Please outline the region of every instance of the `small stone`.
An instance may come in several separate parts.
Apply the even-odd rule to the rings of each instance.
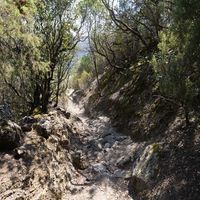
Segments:
[[[105,150],[104,148],[104,152],[109,152],[110,150],[110,148],[106,148]]]
[[[32,124],[38,122],[36,121],[38,120],[33,117],[29,116],[25,116],[20,122],[22,124]]]
[[[99,164],[94,164],[92,167],[94,171],[102,174],[106,174],[107,172],[106,166],[101,163],[97,163]]]
[[[99,149],[102,149],[102,146],[99,142],[97,145]]]
[[[112,147],[114,148],[118,146],[119,145],[119,141],[118,141],[114,142],[114,143]]]
[[[121,136],[116,139],[118,141],[123,141],[127,139],[129,137],[125,136]]]
[[[97,160],[101,160],[103,156],[102,153],[98,153],[97,156]]]
[[[16,149],[14,153],[14,158],[18,160],[18,159],[22,158],[25,153],[26,152],[22,149]]]
[[[111,147],[111,144],[107,143],[106,143],[104,147],[105,149],[106,147],[106,149]]]
[[[122,178],[124,175],[124,171],[123,171],[119,169],[118,169],[114,171],[114,176],[118,178]]]
[[[71,113],[67,112],[65,112],[63,113],[66,118],[69,119],[70,119],[71,115]]]
[[[131,156],[124,156],[120,157],[117,161],[117,166],[121,168],[122,168],[127,164],[131,162]]]

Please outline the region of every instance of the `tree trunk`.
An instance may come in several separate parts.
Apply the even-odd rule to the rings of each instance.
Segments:
[[[47,113],[48,111],[48,107],[49,101],[51,97],[51,81],[53,80],[53,76],[55,67],[55,65],[52,65],[51,67],[51,71],[49,72],[48,73],[46,77],[45,76],[44,90],[42,96],[42,111],[43,113]]]
[[[56,92],[56,98],[55,107],[57,107],[59,99],[60,85],[60,81],[58,80]]]
[[[99,96],[101,97],[100,83],[99,78],[98,72],[97,65],[96,57],[94,51],[91,50],[93,62],[95,70],[95,72],[97,83],[97,88]],[[91,46],[90,40],[89,39],[90,49],[92,49]]]
[[[98,71],[97,67],[96,58],[94,54],[94,51],[93,53],[93,60],[95,71],[97,82],[97,87],[99,96],[101,97],[100,83],[99,78]]]
[[[40,96],[41,92],[39,84],[37,82],[36,87],[34,92],[33,101],[33,102],[31,106],[31,114],[33,112],[35,108],[39,107],[41,102],[40,101]]]
[[[42,111],[43,113],[47,113],[48,111],[48,107],[50,96],[50,91],[51,93],[50,88],[51,79],[46,77],[44,82],[44,86],[42,94]]]

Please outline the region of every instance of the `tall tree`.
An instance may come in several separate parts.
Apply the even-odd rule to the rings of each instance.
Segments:
[[[189,125],[189,112],[194,106],[198,106],[199,97],[200,95],[199,90],[200,92],[199,66],[200,62],[199,58],[200,42],[199,38],[200,28],[200,24],[199,15],[200,5],[199,1],[194,0],[190,1],[180,0],[176,0],[174,5],[173,16],[173,23],[171,23],[169,29],[165,30],[160,33],[160,38],[159,51],[153,60],[154,60],[155,71],[158,76],[158,80],[160,85],[161,92],[166,95],[172,99],[178,104],[184,108],[185,114],[186,124]]]
[[[109,12],[111,18],[117,27],[126,33],[131,33],[133,37],[137,38],[139,40],[145,51],[153,50],[157,45],[159,41],[158,33],[165,27],[168,20],[166,18],[165,12],[172,6],[170,1],[144,0],[135,0],[133,1],[129,0],[121,1],[105,0],[101,0],[104,5]]]
[[[33,23],[36,10],[34,3],[34,1],[27,1],[21,4],[20,1],[2,1],[0,7],[0,52],[1,50],[0,59],[0,65],[1,63],[0,74],[1,78],[4,82],[5,88],[3,88],[2,94],[5,98],[3,99],[8,99],[17,110],[20,106],[15,104],[20,103],[24,106],[22,110],[26,110],[32,105],[33,99],[33,90],[32,86],[35,81],[33,77],[45,68],[45,63],[41,61],[40,53],[37,47],[40,45],[40,40],[34,33],[34,28]]]
[[[43,112],[47,112],[48,104],[51,99],[53,93],[52,89],[54,86],[54,84],[57,84],[57,89],[56,96],[58,96],[61,82],[66,73],[74,53],[75,48],[80,39],[80,32],[84,18],[84,17],[80,20],[82,24],[78,27],[75,25],[77,17],[73,12],[75,5],[75,1],[63,0],[42,0],[37,3],[37,8],[38,12],[36,16],[35,32],[41,40],[40,50],[43,60],[48,64],[48,68],[46,72],[39,77],[41,81],[39,85],[37,83],[36,88],[35,98],[37,99],[35,107],[41,105]],[[56,104],[59,102],[57,97]],[[55,82],[54,79],[58,79]]]

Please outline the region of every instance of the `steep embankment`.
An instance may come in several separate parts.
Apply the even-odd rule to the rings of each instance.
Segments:
[[[198,113],[190,113],[191,123],[189,127],[185,127],[184,111],[171,101],[160,96],[150,65],[144,64],[145,65],[135,66],[123,74],[116,73],[111,71],[103,74],[100,85],[101,93],[101,98],[98,94],[96,87],[90,88],[86,96],[85,106],[88,112],[92,115],[95,110],[99,111],[111,119],[111,123],[119,130],[124,132],[132,138],[132,144],[137,144],[140,146],[145,143],[146,147],[141,151],[139,156],[134,152],[132,163],[133,168],[132,175],[129,184],[129,190],[132,195],[133,199],[155,200],[167,200],[171,199],[192,200],[198,199],[200,194],[200,169],[199,165],[200,161],[200,122]]]
[[[69,188],[69,183],[71,179],[71,174],[76,173],[70,161],[69,153],[70,145],[70,138],[73,134],[72,127],[73,118],[69,119],[69,114],[63,111],[53,111],[46,115],[37,115],[33,117],[25,117],[21,122],[21,128],[13,123],[2,123],[0,128],[1,132],[1,139],[9,135],[15,135],[18,131],[20,138],[20,142],[14,136],[13,140],[20,143],[17,144],[18,147],[14,146],[7,151],[2,151],[0,155],[0,199],[14,200],[15,199],[61,199],[64,191]]]

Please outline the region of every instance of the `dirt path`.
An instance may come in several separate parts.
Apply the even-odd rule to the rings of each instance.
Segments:
[[[82,104],[77,105],[70,97],[66,109],[59,108],[51,111],[46,115],[39,115],[39,118],[28,117],[29,120],[36,120],[35,124],[28,124],[24,122],[24,125],[29,125],[31,130],[24,133],[23,143],[17,148],[10,152],[0,152],[0,200],[15,200],[19,199],[34,200],[127,200],[132,199],[128,193],[128,180],[131,175],[133,158],[137,149],[142,146],[132,142],[129,137],[116,132],[111,125],[110,120],[106,116],[98,115],[92,118],[84,115],[84,110]],[[45,134],[49,133],[48,138]]]
[[[80,136],[82,143],[77,146],[76,153],[75,166],[76,164],[79,172],[76,177],[72,177],[71,184],[71,191],[66,193],[63,199],[70,200],[118,200],[116,199],[127,200],[132,199],[128,193],[128,178],[130,177],[132,168],[132,161],[133,153],[137,147],[137,144],[133,144],[130,137],[117,133],[111,125],[109,118],[105,116],[96,116],[93,120],[84,115],[84,110],[82,106],[75,104],[70,96],[67,107],[67,110],[81,119],[79,130],[83,130]]]

